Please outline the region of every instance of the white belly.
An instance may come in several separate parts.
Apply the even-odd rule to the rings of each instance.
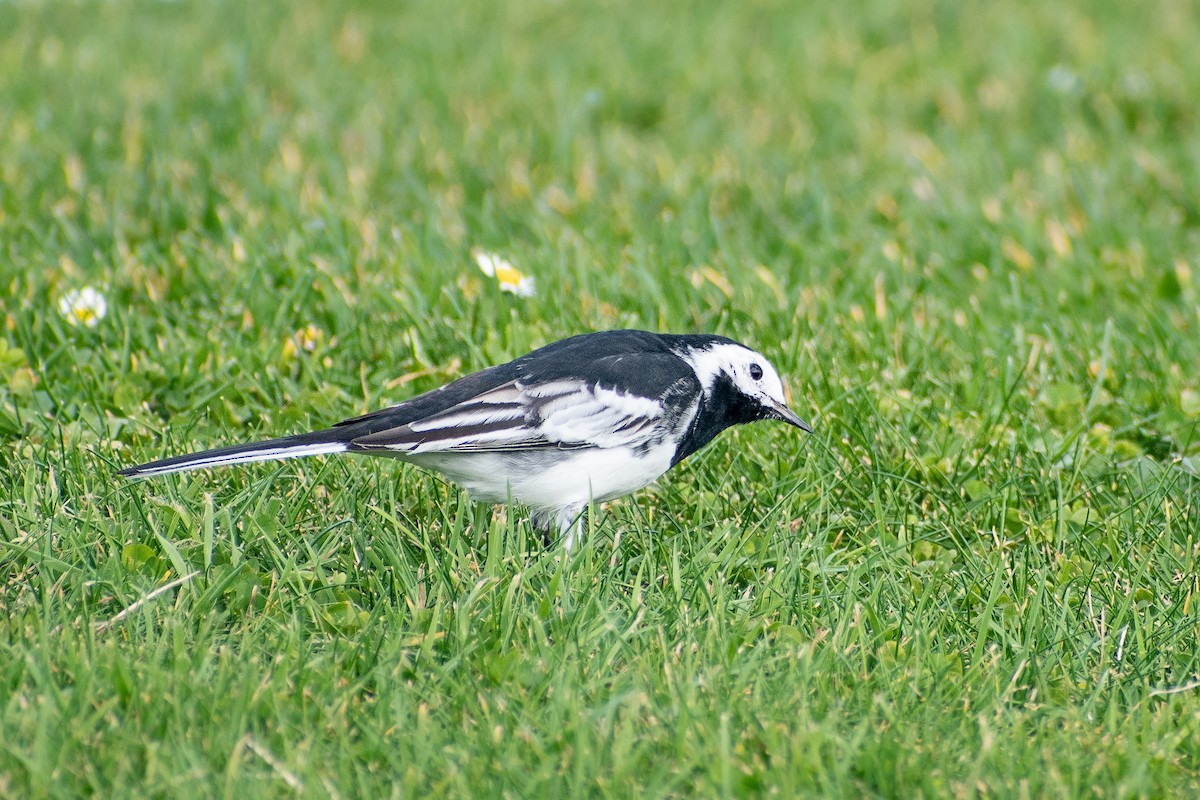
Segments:
[[[399,456],[413,464],[441,472],[467,490],[478,501],[502,504],[510,498],[536,509],[557,509],[613,499],[647,486],[669,469],[674,450],[671,446],[661,445],[641,455],[622,449],[585,449],[566,451],[543,450],[512,453],[495,452],[473,453],[431,453]]]

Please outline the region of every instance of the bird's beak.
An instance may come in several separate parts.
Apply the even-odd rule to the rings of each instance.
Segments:
[[[812,428],[793,411],[781,402],[772,402],[771,406],[774,416],[778,419],[794,426],[807,433],[813,433]]]

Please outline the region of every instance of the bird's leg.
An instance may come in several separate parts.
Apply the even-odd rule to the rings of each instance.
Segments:
[[[581,539],[583,530],[583,505],[575,505],[560,509],[531,509],[531,523],[534,529],[541,533],[544,545],[548,548],[553,544],[556,538],[561,537],[566,551],[570,551],[575,544]]]
[[[531,509],[531,524],[535,531],[541,534],[541,538],[544,546],[548,549],[553,543],[553,539],[555,531],[554,518],[554,512],[536,509]]]
[[[564,538],[564,550],[569,553],[573,546],[583,538],[584,506],[580,505],[563,509],[558,513],[556,521]]]

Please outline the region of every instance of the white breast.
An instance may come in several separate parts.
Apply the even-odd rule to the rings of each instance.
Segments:
[[[674,448],[667,443],[661,443],[640,455],[630,448],[594,448],[575,450],[538,450],[522,452],[440,453],[415,454],[401,457],[419,466],[439,471],[465,488],[478,501],[501,504],[510,498],[536,509],[557,509],[614,499],[646,486],[670,469]]]

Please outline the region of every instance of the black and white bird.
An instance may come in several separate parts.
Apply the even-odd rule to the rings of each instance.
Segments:
[[[782,381],[766,357],[730,339],[713,335],[669,335],[633,330],[617,330],[576,336],[547,345],[505,364],[484,369],[394,406],[344,421],[328,429],[164,459],[124,469],[119,474],[130,477],[152,476],[192,469],[341,452],[391,456],[446,475],[480,501],[502,504],[511,498],[530,507],[535,528],[565,534],[567,549],[578,539],[582,511],[590,501],[604,502],[643,488],[733,425],[762,420],[780,420],[810,433],[812,428],[786,406]]]

